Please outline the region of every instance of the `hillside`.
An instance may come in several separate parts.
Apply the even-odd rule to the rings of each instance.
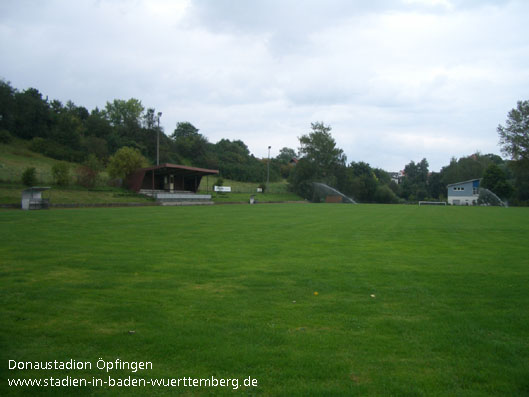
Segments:
[[[52,190],[44,193],[44,197],[49,198],[53,204],[80,204],[84,205],[132,203],[149,204],[152,200],[143,196],[132,193],[124,189],[108,186],[108,177],[105,171],[101,173],[96,187],[90,189],[75,185],[75,171],[80,164],[68,162],[70,168],[71,186],[61,187],[53,185],[52,167],[61,161],[53,159],[32,151],[28,148],[29,142],[19,139],[15,139],[9,144],[0,144],[0,204],[19,204],[21,192],[25,187],[20,181],[24,170],[29,167],[35,167],[37,176],[37,185],[52,186]],[[249,183],[230,180],[224,180],[224,186],[232,186],[232,193],[224,194],[213,194],[213,202],[248,202],[250,195],[256,193],[259,183]],[[261,202],[292,201],[302,200],[299,196],[287,191],[287,181],[269,183],[269,193],[259,194],[257,200]],[[204,178],[199,188],[201,192],[211,193],[215,178],[206,179]]]
[[[53,165],[61,162],[32,151],[28,147],[30,142],[20,139],[15,139],[9,144],[0,144],[0,183],[17,183],[21,181],[22,174],[27,167],[35,167],[37,172],[37,179],[40,184],[51,184],[53,180],[51,172]],[[74,163],[69,163],[73,169],[79,165]]]

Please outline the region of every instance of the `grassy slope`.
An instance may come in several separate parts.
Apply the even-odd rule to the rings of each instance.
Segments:
[[[22,174],[27,167],[36,167],[37,173],[38,185],[49,186],[53,180],[51,172],[53,165],[60,162],[29,150],[26,141],[15,139],[11,145],[0,144],[0,181],[5,182],[0,185],[0,204],[19,204],[21,199],[21,191],[26,188],[20,182]],[[43,197],[50,198],[53,204],[80,204],[146,202],[151,202],[147,198],[137,195],[132,195],[122,189],[113,189],[109,188],[90,190],[75,186],[63,188],[55,186],[51,190],[43,193]],[[78,164],[70,163],[71,175]]]
[[[54,186],[51,190],[43,192],[42,197],[50,199],[51,204],[99,204],[122,203],[152,203],[151,199],[141,195],[131,193],[125,189],[111,188],[104,188],[91,190],[80,187],[69,187],[63,188]],[[14,184],[0,186],[0,204],[20,204],[21,198],[21,193],[26,187],[22,185]]]
[[[6,389],[6,376],[51,376],[104,377],[109,375],[100,371],[7,371],[7,360],[88,360],[95,366],[97,359],[153,361],[154,369],[132,375],[138,377],[252,377],[258,379],[260,387],[245,391],[267,396],[410,395],[512,396],[529,394],[529,249],[527,245],[529,211],[522,208],[476,208],[356,205],[316,205],[221,206],[217,207],[60,210],[0,213],[0,287],[3,302],[0,308],[0,392],[18,393],[23,389]],[[45,389],[49,393],[150,394],[152,389],[79,389]],[[233,395],[231,388],[178,389],[186,395]],[[114,371],[109,374],[119,378],[131,375],[128,371]],[[156,394],[172,394],[171,388],[157,388]]]
[[[8,145],[0,143],[0,181],[19,182],[25,169],[29,167],[35,167],[37,171],[37,178],[40,184],[50,184],[53,180],[51,170],[54,164],[58,163],[59,161],[45,156],[41,154],[33,152],[27,148],[29,142],[19,139],[14,139],[12,143]],[[76,168],[78,164],[70,163],[72,168]]]
[[[25,141],[16,139],[10,145],[0,144],[0,182],[4,182],[0,187],[0,204],[19,204],[21,197],[21,192],[25,187],[20,182],[22,174],[27,167],[35,167],[37,172],[38,185],[49,186],[53,180],[51,172],[53,165],[60,162],[29,150]],[[130,202],[140,203],[149,202],[147,198],[137,195],[126,195],[124,190],[118,189],[102,191],[87,190],[77,187],[63,188],[55,187],[50,192],[44,193],[44,197],[51,198],[51,202],[57,204],[131,203]],[[257,183],[249,183],[225,180],[224,186],[232,186],[234,194],[214,195],[213,200],[217,202],[248,202],[251,193],[257,195],[257,200],[261,202],[280,201],[296,201],[302,199],[298,196],[287,191],[286,181],[270,183],[270,192],[265,194],[256,194]],[[199,189],[203,192],[207,190],[211,193],[212,185],[217,178],[202,179]],[[71,170],[75,170],[78,164],[70,163]]]
[[[237,192],[255,194],[260,184],[261,183],[243,182],[226,179],[223,179],[223,186],[228,186],[232,188],[232,192]],[[269,182],[269,192],[278,193],[288,193],[288,186],[287,181],[283,180],[278,182]],[[212,192],[212,187],[215,183],[218,177],[209,176],[209,178],[202,178],[199,188],[199,190],[204,192],[207,191]]]

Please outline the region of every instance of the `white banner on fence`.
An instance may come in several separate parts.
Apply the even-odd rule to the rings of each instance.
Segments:
[[[214,191],[217,192],[231,192],[231,187],[229,186],[214,186]]]

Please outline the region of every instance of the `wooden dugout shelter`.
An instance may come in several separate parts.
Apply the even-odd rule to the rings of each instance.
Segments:
[[[138,192],[141,190],[163,191],[170,192],[187,192],[196,193],[200,184],[202,177],[210,175],[218,175],[220,171],[166,163],[161,165],[143,168],[139,169],[129,176],[126,183],[128,188],[133,191]]]

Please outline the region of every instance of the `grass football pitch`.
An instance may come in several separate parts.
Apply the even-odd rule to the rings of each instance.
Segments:
[[[194,207],[159,207],[0,212],[0,395],[168,395],[357,396],[504,396],[529,395],[529,209],[519,208],[304,204],[279,204]],[[41,379],[41,386],[9,386],[9,382]],[[83,379],[90,384],[73,385]],[[139,369],[143,362],[151,366]]]

